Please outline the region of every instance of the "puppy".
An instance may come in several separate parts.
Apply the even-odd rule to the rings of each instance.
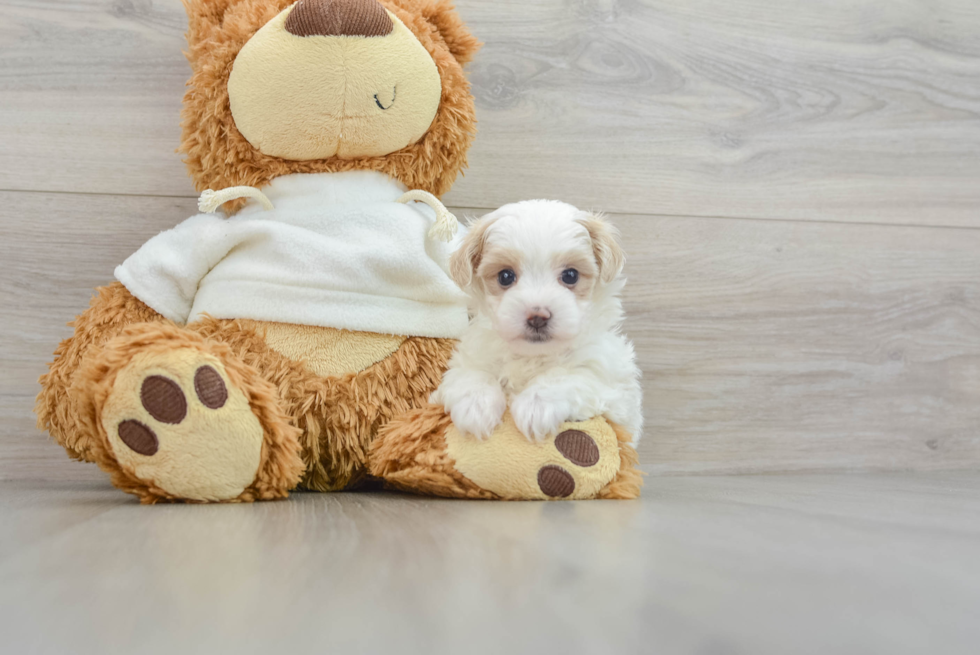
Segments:
[[[640,375],[632,345],[621,332],[623,313],[620,297],[625,281],[622,275],[624,256],[614,228],[599,216],[558,201],[533,200],[506,205],[476,221],[450,260],[450,275],[470,297],[471,321],[451,359],[449,368],[431,400],[444,406],[458,430],[484,440],[492,433],[508,407],[519,430],[529,439],[540,441],[556,433],[562,422],[585,420],[599,414],[624,427],[638,442],[642,426]]]

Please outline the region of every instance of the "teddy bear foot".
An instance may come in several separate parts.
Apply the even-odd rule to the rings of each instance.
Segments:
[[[489,438],[481,441],[458,432],[441,406],[430,405],[393,420],[379,435],[371,450],[371,474],[384,478],[389,485],[403,490],[450,497],[537,500],[612,498],[627,499],[639,496],[643,475],[636,467],[636,453],[630,444],[631,436],[621,428],[599,417],[580,422],[564,422],[557,435],[541,442],[530,441],[518,431],[509,413]]]
[[[99,463],[112,474],[115,485],[140,496],[143,502],[173,501],[226,502],[286,497],[288,490],[296,485],[304,467],[299,457],[298,432],[279,409],[274,388],[252,369],[233,356],[225,345],[208,342],[190,332],[169,326],[148,325],[131,331],[108,345],[98,365],[90,366],[86,377],[95,392],[92,398],[94,426],[104,438],[104,451]]]

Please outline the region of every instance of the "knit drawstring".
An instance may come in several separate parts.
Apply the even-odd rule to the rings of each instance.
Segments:
[[[435,211],[436,220],[428,233],[429,238],[450,242],[458,230],[458,219],[432,194],[422,190],[411,190],[402,195],[396,202],[403,203],[418,201],[427,205]],[[274,210],[273,204],[259,189],[249,186],[236,186],[222,189],[218,191],[206,190],[200,196],[198,202],[199,211],[203,213],[213,213],[225,202],[241,198],[249,198],[257,200],[265,210]]]
[[[210,190],[205,190],[200,196],[198,202],[198,209],[203,213],[214,213],[223,203],[240,198],[251,198],[259,201],[263,208],[267,210],[274,210],[273,203],[258,189],[250,186],[236,186],[222,189],[218,191]]]
[[[422,202],[432,208],[436,214],[436,220],[428,233],[429,238],[450,242],[458,229],[458,219],[432,194],[422,190],[410,190],[398,198],[396,202],[405,203],[412,201]]]

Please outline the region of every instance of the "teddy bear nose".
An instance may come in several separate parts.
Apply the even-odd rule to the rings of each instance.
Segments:
[[[301,0],[293,8],[286,20],[285,27],[288,32],[297,36],[362,36],[367,37],[384,36],[393,32],[393,24],[390,16],[381,4],[376,0]]]

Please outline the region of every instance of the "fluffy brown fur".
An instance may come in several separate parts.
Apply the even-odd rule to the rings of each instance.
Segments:
[[[75,320],[75,334],[61,343],[48,373],[41,378],[42,389],[36,404],[39,428],[48,430],[74,458],[97,462],[120,488],[139,495],[144,502],[173,499],[168,493],[133,478],[115,463],[98,415],[117,373],[136,352],[187,347],[200,348],[221,358],[233,382],[245,391],[267,434],[258,479],[237,501],[276,497],[299,483],[306,488],[323,491],[341,489],[359,482],[367,473],[368,448],[378,430],[393,417],[424,404],[441,379],[454,344],[446,339],[408,338],[394,354],[360,373],[323,379],[268,347],[259,333],[243,321],[208,319],[182,328],[160,317],[117,282],[101,289],[88,310]]]
[[[110,475],[114,486],[138,496],[143,503],[150,504],[162,501],[184,501],[151,483],[140,479],[119,465],[113,454],[101,420],[101,411],[114,388],[117,374],[138,354],[164,355],[177,349],[192,349],[215,356],[222,362],[230,384],[244,392],[251,408],[264,430],[260,461],[256,478],[239,496],[226,502],[247,502],[287,497],[289,490],[296,486],[305,468],[299,453],[299,430],[290,424],[289,417],[282,411],[275,387],[261,377],[253,368],[242,363],[225,344],[206,340],[198,334],[165,321],[128,326],[118,337],[107,343],[97,357],[88,359],[79,371],[71,390],[77,408],[79,421],[78,432],[87,436],[89,456]]]
[[[453,348],[453,341],[415,337],[407,339],[394,354],[359,373],[330,378],[319,377],[307,370],[301,363],[292,361],[268,347],[259,333],[241,321],[207,319],[189,327],[207,338],[227,343],[245,363],[257,370],[276,387],[285,411],[302,431],[300,439],[307,468],[301,483],[303,487],[320,491],[339,490],[359,482],[367,473],[368,449],[379,429],[394,417],[425,403],[440,381]]]
[[[96,461],[91,450],[97,446],[94,436],[79,429],[80,419],[75,401],[69,392],[84,358],[93,355],[130,325],[145,322],[168,322],[163,317],[136,298],[118,281],[96,290],[96,295],[90,300],[90,307],[69,324],[74,330],[72,336],[62,341],[56,349],[48,372],[39,378],[42,389],[36,399],[35,410],[38,428],[49,432],[67,451],[72,458],[92,462]]]
[[[638,467],[638,455],[636,451],[630,444],[632,437],[625,429],[615,423],[609,422],[617,437],[621,461],[619,470],[613,480],[600,490],[596,497],[600,499],[634,499],[640,496],[644,474]]]
[[[186,164],[198,191],[241,185],[261,187],[276,177],[291,173],[310,173],[355,170],[377,170],[403,182],[408,188],[426,190],[438,196],[446,192],[466,163],[466,153],[475,134],[475,108],[461,65],[471,58],[479,46],[447,0],[379,0],[413,32],[435,61],[442,81],[442,95],[438,112],[427,134],[416,143],[385,156],[350,159],[334,158],[310,161],[292,161],[263,154],[253,147],[236,128],[230,109],[227,83],[235,57],[252,34],[295,0],[220,0],[212,2],[184,0],[189,18],[187,55],[193,71],[183,104],[181,152],[186,153]],[[233,210],[241,206],[241,201],[225,206]]]
[[[457,471],[453,460],[446,452],[445,434],[451,424],[451,419],[440,406],[427,405],[402,416],[381,430],[371,447],[371,475],[383,478],[389,486],[404,491],[453,498],[488,499],[500,499],[497,495],[481,488]]]

